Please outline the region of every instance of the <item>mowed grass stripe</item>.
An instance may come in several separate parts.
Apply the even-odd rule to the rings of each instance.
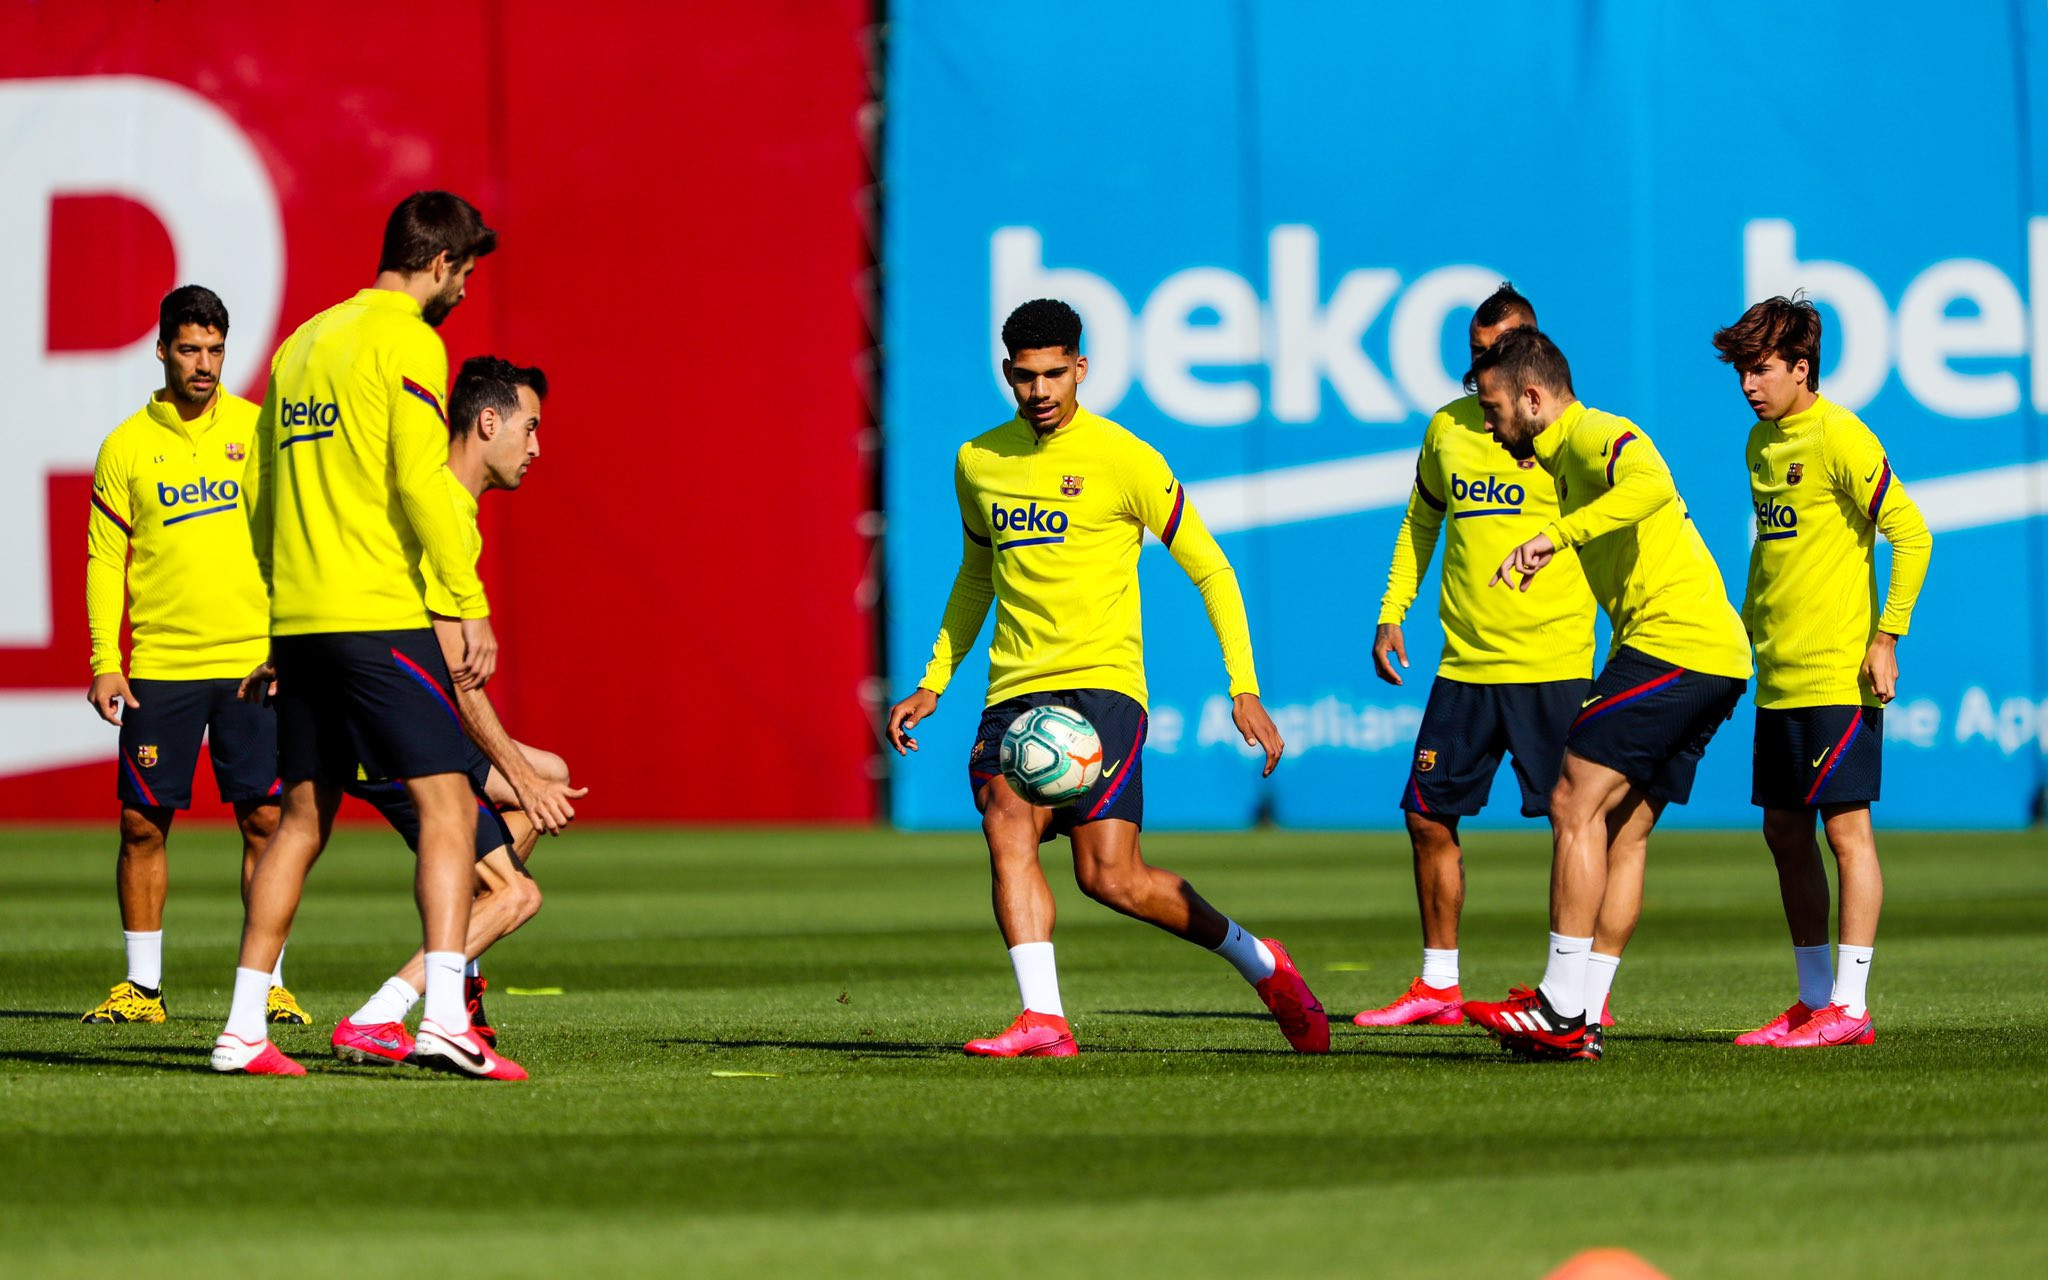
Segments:
[[[86,1028],[71,1021],[121,975],[107,832],[0,832],[0,1165],[32,1172],[0,1206],[9,1275],[219,1271],[230,1240],[301,1276],[359,1274],[364,1241],[477,1243],[497,1275],[552,1275],[599,1260],[621,1274],[1099,1275],[1315,1272],[1537,1276],[1580,1247],[1621,1244],[1686,1277],[1803,1269],[1822,1274],[2026,1273],[2048,1267],[2035,1190],[2048,1170],[2048,1055],[2041,1047],[2048,852],[2033,835],[1887,836],[1888,906],[1872,982],[1880,1042],[1866,1050],[1805,1054],[1732,1049],[1721,1029],[1755,1024],[1790,1000],[1791,969],[1768,858],[1753,835],[1659,836],[1644,924],[1621,971],[1609,1060],[1595,1068],[1521,1065],[1461,1027],[1364,1032],[1341,1019],[1407,984],[1418,945],[1405,843],[1397,837],[1329,834],[1150,835],[1148,849],[1253,928],[1285,939],[1340,1022],[1328,1060],[1291,1056],[1249,990],[1220,961],[1079,899],[1052,845],[1064,989],[1085,1053],[1067,1063],[969,1061],[957,1046],[1014,1013],[1014,987],[986,906],[985,860],[976,838],[868,832],[578,831],[535,859],[549,906],[489,961],[492,1016],[534,1081],[505,1088],[334,1063],[325,1036],[408,952],[413,942],[407,855],[382,831],[346,829],[316,873],[287,961],[287,978],[320,1022],[276,1037],[314,1073],[304,1081],[219,1080],[204,1068],[224,1008],[240,915],[228,832],[179,831],[165,957],[173,1021],[161,1027]],[[1473,833],[1468,840],[1467,991],[1488,996],[1538,976],[1548,849],[1539,833]],[[503,987],[563,987],[563,996],[508,998]]]

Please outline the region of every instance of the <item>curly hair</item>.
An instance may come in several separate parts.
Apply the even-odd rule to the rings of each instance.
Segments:
[[[1057,347],[1071,354],[1078,353],[1082,331],[1082,320],[1073,308],[1063,301],[1042,298],[1024,303],[1013,311],[1003,324],[1001,336],[1009,356],[1015,358],[1020,351]]]

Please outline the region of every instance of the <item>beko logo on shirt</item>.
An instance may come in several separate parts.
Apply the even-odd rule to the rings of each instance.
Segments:
[[[1491,515],[1520,514],[1526,495],[1525,487],[1518,483],[1503,483],[1495,476],[1485,476],[1469,480],[1454,474],[1450,478],[1451,496],[1455,502],[1475,504],[1479,509],[1458,511],[1457,518]]]
[[[1797,513],[1790,505],[1781,504],[1770,498],[1766,498],[1755,505],[1757,521],[1757,537],[1759,541],[1781,539],[1797,536]]]
[[[279,405],[279,424],[286,427],[311,426],[331,427],[338,424],[340,415],[338,404],[308,398],[300,401],[284,400]]]
[[[156,486],[159,503],[167,508],[184,504],[207,503],[230,503],[238,501],[240,490],[236,480],[211,481],[202,476],[197,482],[174,486],[159,482]]]
[[[995,544],[998,550],[1021,546],[1063,542],[1069,523],[1068,513],[1055,507],[1043,506],[1034,501],[1024,506],[1005,507],[992,501],[989,510],[989,524],[993,533],[1022,535]]]

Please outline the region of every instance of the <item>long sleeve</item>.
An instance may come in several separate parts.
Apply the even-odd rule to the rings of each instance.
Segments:
[[[1125,464],[1138,472],[1120,477],[1130,510],[1166,547],[1199,592],[1220,647],[1232,697],[1259,693],[1246,608],[1235,571],[1161,455],[1146,447]]]
[[[963,467],[956,461],[955,484],[963,528],[962,557],[920,687],[942,694],[980,632],[994,598],[992,538],[980,514],[979,505],[971,499]]]
[[[1557,546],[1579,547],[1603,535],[1638,524],[1678,496],[1670,470],[1649,438],[1632,429],[1624,429],[1607,442],[1582,427],[1565,447],[1584,449],[1599,441],[1604,464],[1588,458],[1591,470],[1603,468],[1607,489],[1573,513],[1553,521],[1544,531]]]
[[[1877,624],[1879,630],[1898,636],[1905,635],[1931,559],[1932,534],[1918,508],[1894,474],[1881,444],[1873,432],[1859,424],[1853,429],[1836,431],[1829,438],[1828,460],[1836,482],[1891,545],[1893,553],[1884,610]]]
[[[1418,593],[1421,580],[1426,573],[1443,526],[1447,506],[1442,496],[1445,490],[1433,427],[1426,435],[1418,457],[1415,484],[1399,527],[1377,623],[1400,625]]]
[[[111,438],[103,445],[95,466],[87,532],[86,599],[89,632],[91,672],[94,676],[121,672],[120,628],[127,601],[126,573],[132,522],[129,483],[125,461]]]
[[[463,518],[451,496],[445,472],[448,458],[448,424],[442,406],[446,379],[445,356],[438,371],[422,369],[419,377],[400,376],[391,391],[391,446],[396,491],[422,549],[422,557],[454,602],[462,619],[488,617],[490,609],[471,554],[471,539],[466,535]]]
[[[279,387],[274,360],[272,373],[253,433],[249,457],[243,470],[242,497],[253,550],[266,593],[274,597],[273,552],[273,535],[275,523],[275,496],[273,492],[276,436],[279,404]]]

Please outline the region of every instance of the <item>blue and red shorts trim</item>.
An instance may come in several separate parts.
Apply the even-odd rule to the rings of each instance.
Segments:
[[[1872,804],[1880,798],[1882,775],[1883,709],[1856,705],[1835,705],[1797,708],[1757,709],[1751,802],[1761,808],[1794,810],[1832,805]]]
[[[278,673],[277,699],[279,775],[288,783],[311,779],[339,787],[356,780],[358,766],[372,778],[401,779],[470,771],[475,749],[460,724],[448,668],[432,629],[393,630],[276,636],[272,645]]]
[[[1721,724],[1730,718],[1748,684],[1745,680],[1686,669],[1629,646],[1616,648],[1567,732],[1565,746],[1570,753],[1617,771],[1659,799],[1680,804],[1688,801],[1700,759]]]
[[[1106,820],[1127,821],[1142,827],[1143,811],[1142,753],[1148,727],[1146,708],[1127,695],[1106,689],[1034,691],[986,707],[967,761],[969,787],[977,798],[988,784],[1003,785],[998,764],[1001,739],[1016,718],[1035,706],[1056,705],[1074,710],[1092,722],[1102,742],[1104,755],[1103,773],[1097,784],[1074,803],[1051,811],[1055,815],[1043,838],[1049,840],[1088,823]]]

